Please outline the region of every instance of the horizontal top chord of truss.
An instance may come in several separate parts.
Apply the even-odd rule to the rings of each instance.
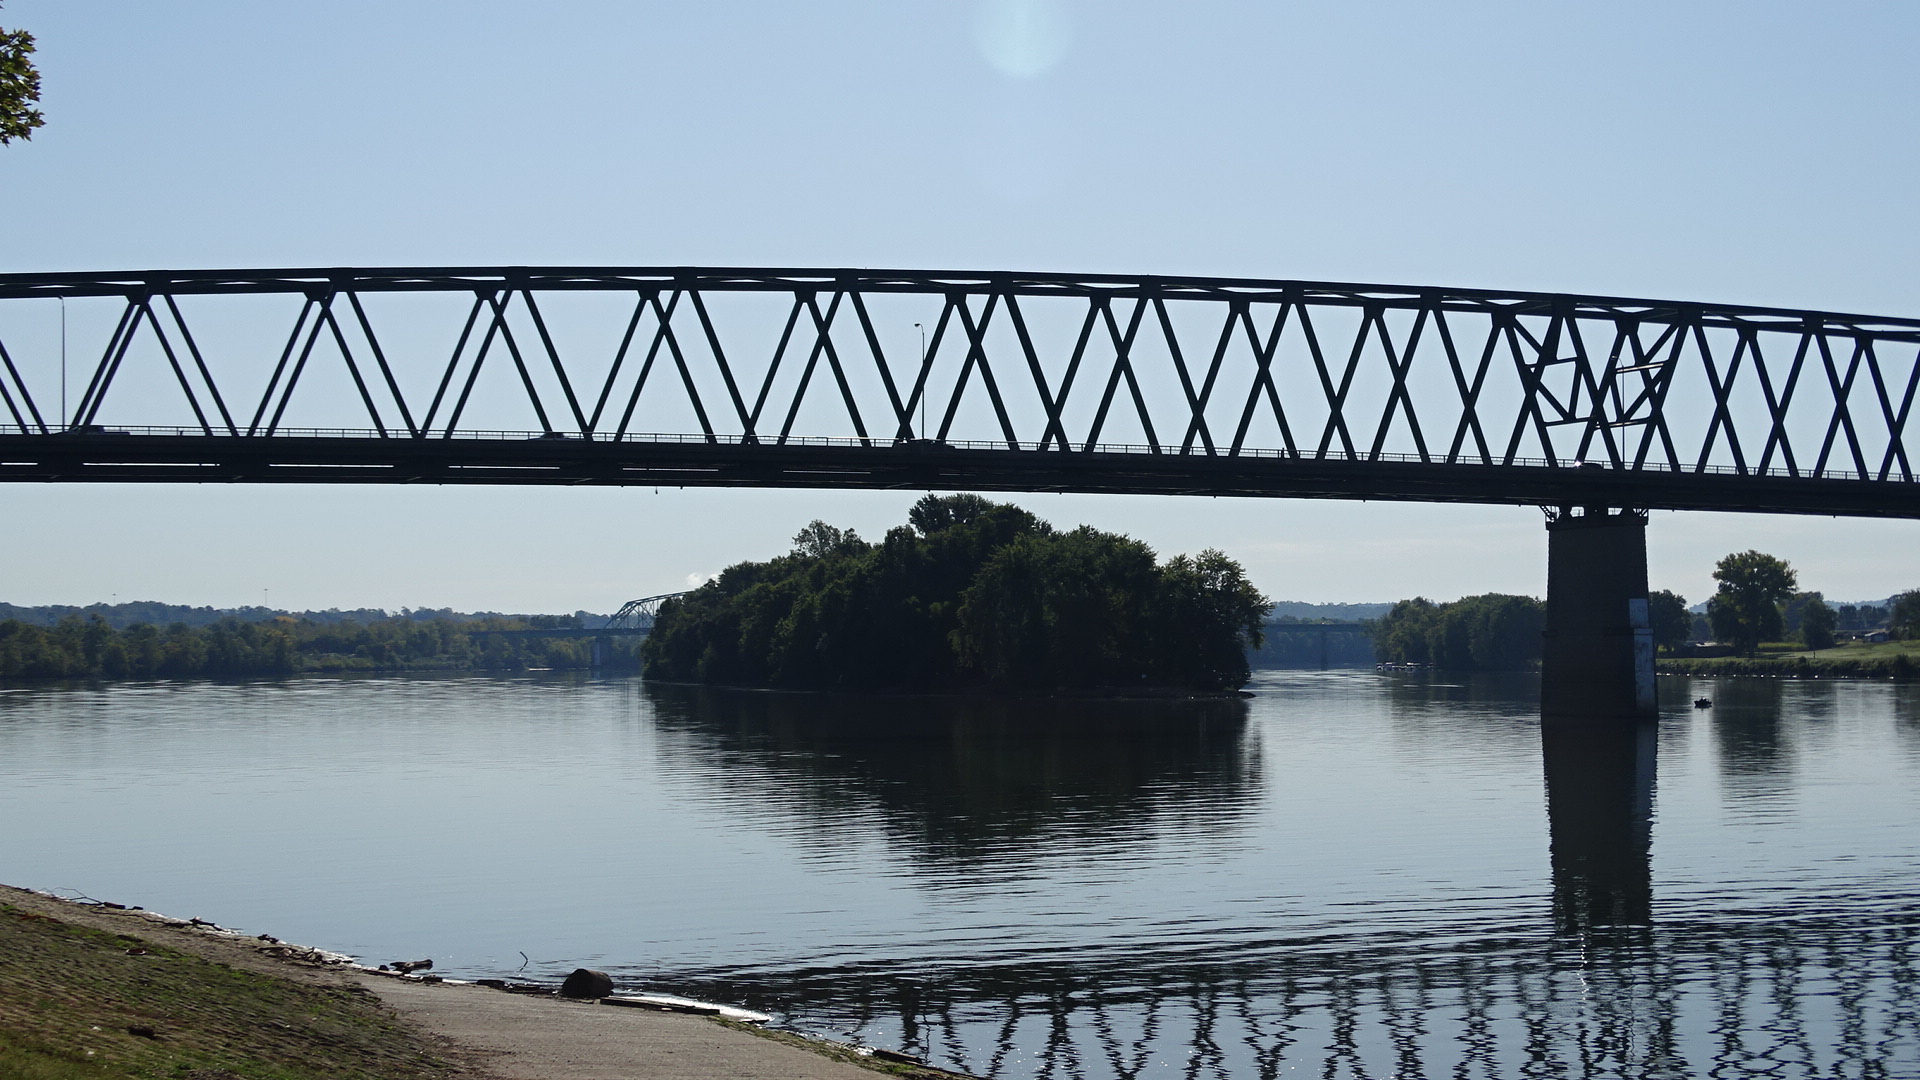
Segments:
[[[609,267],[351,268],[0,274],[0,479],[287,480],[330,468],[344,482],[735,483],[1176,492],[1635,505],[1920,517],[1910,419],[1920,382],[1920,320],[1786,309],[1492,290],[1158,276],[843,269]],[[70,379],[64,302],[57,370],[44,312],[57,297],[83,314],[70,350],[81,358]],[[537,445],[461,451],[511,430]],[[911,466],[870,459],[870,450],[911,450]]]
[[[684,290],[774,292],[959,293],[1028,296],[1133,298],[1152,295],[1171,300],[1238,300],[1261,303],[1295,302],[1320,305],[1545,314],[1564,309],[1585,316],[1622,317],[1661,322],[1683,319],[1714,327],[1797,330],[1810,324],[1833,330],[1873,334],[1881,339],[1920,342],[1920,319],[1767,307],[1544,292],[1241,278],[882,269],[502,266],[490,267],[292,268],[237,270],[160,270],[101,272],[0,273],[0,299],[280,293],[381,292]]]

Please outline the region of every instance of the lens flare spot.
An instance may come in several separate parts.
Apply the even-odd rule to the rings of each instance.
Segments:
[[[1064,7],[1058,0],[982,0],[977,12],[975,32],[978,45],[989,64],[1009,78],[1027,79],[1039,76],[1054,68],[1065,55],[1071,43],[1071,25]]]

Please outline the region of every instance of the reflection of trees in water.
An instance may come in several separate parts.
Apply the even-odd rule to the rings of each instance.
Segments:
[[[1478,748],[1485,752],[1502,751],[1530,755],[1536,750],[1540,694],[1538,676],[1526,673],[1483,672],[1457,675],[1430,672],[1387,676],[1386,687],[1395,746],[1409,748],[1431,747],[1444,751],[1445,744],[1457,744],[1462,729],[1471,729]]]
[[[1105,844],[1168,813],[1207,813],[1225,830],[1249,811],[1259,788],[1258,759],[1249,744],[1246,703],[1240,699],[1158,700],[1063,700],[768,693],[645,683],[660,729],[690,735],[729,784],[775,784],[782,806],[803,811],[831,833],[834,822],[878,812],[891,836],[913,854],[938,859],[965,859],[1046,838],[1050,843],[1084,838]]]
[[[1762,923],[1698,920],[1542,938],[1518,933],[1436,950],[1430,936],[1375,939],[1350,946],[1286,940],[1243,942],[1190,955],[1120,956],[902,971],[871,965],[795,971],[773,982],[715,973],[682,973],[675,986],[780,1011],[804,1029],[906,1048],[954,1069],[1005,1077],[1278,1077],[1284,1075],[1530,1077],[1852,1076],[1895,1075],[1920,1060],[1920,954],[1909,929],[1920,908]]]
[[[1538,714],[1540,693],[1538,675],[1526,673],[1495,672],[1453,673],[1424,672],[1392,677],[1388,683],[1388,694],[1395,711],[1441,711],[1451,717],[1466,715],[1530,716]]]
[[[1892,686],[1894,720],[1897,736],[1907,753],[1920,756],[1920,684],[1908,683]]]
[[[1770,793],[1780,789],[1795,767],[1794,748],[1782,729],[1784,683],[1780,679],[1719,679],[1715,689],[1710,717],[1715,738],[1721,774],[1734,783],[1730,790],[1739,793]]]

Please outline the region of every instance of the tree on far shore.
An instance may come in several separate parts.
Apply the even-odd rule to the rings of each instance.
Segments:
[[[1812,651],[1829,648],[1835,644],[1836,614],[1832,608],[1826,604],[1821,592],[1804,593],[1805,602],[1800,614],[1799,634],[1804,647]]]
[[[1672,652],[1683,646],[1689,638],[1693,623],[1693,616],[1688,612],[1685,598],[1668,590],[1658,590],[1649,594],[1649,615],[1656,648]]]
[[[1782,605],[1792,595],[1797,584],[1797,575],[1786,562],[1770,555],[1750,550],[1728,555],[1719,561],[1713,576],[1719,583],[1718,591],[1708,604],[1708,615],[1715,635],[1749,656],[1756,655],[1760,642],[1780,639],[1784,629]]]
[[[1535,598],[1487,593],[1437,605],[1421,597],[1399,602],[1372,627],[1376,657],[1385,662],[1425,664],[1451,671],[1496,670],[1525,670],[1540,662],[1546,606]]]
[[[1889,628],[1897,638],[1904,640],[1920,638],[1920,589],[1905,592],[1893,598],[1890,610]]]

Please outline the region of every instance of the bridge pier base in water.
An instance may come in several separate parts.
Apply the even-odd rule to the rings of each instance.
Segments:
[[[1657,716],[1648,598],[1645,512],[1597,507],[1564,507],[1550,512],[1547,527],[1549,542],[1547,608],[1542,660],[1542,714],[1545,721],[1647,721]]]

